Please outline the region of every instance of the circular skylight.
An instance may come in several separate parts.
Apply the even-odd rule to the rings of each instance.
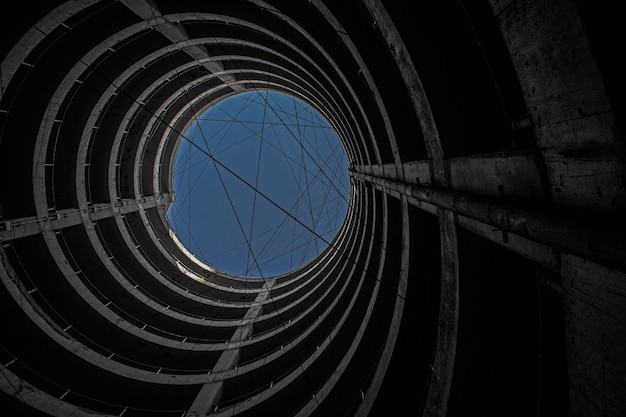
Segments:
[[[345,152],[334,129],[326,118],[310,105],[293,96],[272,91],[255,90],[235,95],[220,101],[198,116],[185,134],[176,154],[173,175],[175,201],[170,205],[167,216],[173,230],[178,238],[196,257],[212,267],[226,273],[247,278],[262,278],[284,274],[302,267],[325,249],[337,234],[346,216],[349,197],[348,163]]]

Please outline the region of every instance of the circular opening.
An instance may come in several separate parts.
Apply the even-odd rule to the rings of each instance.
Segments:
[[[173,173],[174,201],[168,209],[167,216],[174,233],[187,249],[203,262],[225,273],[246,278],[262,278],[280,275],[296,270],[313,259],[328,246],[337,234],[346,216],[349,197],[348,161],[343,147],[334,129],[326,118],[312,106],[293,96],[273,91],[259,91],[255,90],[234,95],[218,102],[196,118],[184,136],[176,153]]]

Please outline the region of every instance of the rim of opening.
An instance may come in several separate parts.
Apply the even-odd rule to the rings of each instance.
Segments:
[[[349,163],[345,142],[339,130],[334,126],[331,118],[327,117],[326,113],[315,104],[298,94],[277,89],[267,88],[261,89],[255,88],[223,95],[205,106],[192,117],[182,130],[184,133],[178,137],[172,151],[170,168],[168,174],[172,192],[172,201],[167,205],[164,218],[168,227],[168,234],[177,247],[194,263],[209,272],[237,279],[263,279],[274,278],[292,274],[315,262],[333,243],[338,237],[348,217],[351,184],[348,171]],[[332,132],[343,163],[343,181],[346,188],[341,195],[345,201],[345,206],[330,239],[324,239],[324,245],[305,261],[276,273],[262,274],[259,269],[259,274],[236,273],[210,261],[198,254],[180,239],[176,228],[172,225],[170,214],[172,207],[176,202],[176,182],[175,173],[181,150],[181,146],[187,141],[192,142],[188,136],[205,114],[221,105],[227,100],[243,96],[251,93],[280,95],[286,97],[315,112],[325,123]],[[233,119],[236,124],[240,122]]]

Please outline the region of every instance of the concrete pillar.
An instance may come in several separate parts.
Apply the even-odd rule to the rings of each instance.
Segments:
[[[538,146],[544,157],[549,179],[549,193],[553,203],[586,212],[623,213],[625,203],[623,175],[623,148],[618,136],[615,118],[593,50],[582,21],[577,2],[564,0],[489,0],[508,48],[535,132]],[[626,366],[624,347],[626,343],[626,296],[623,262],[618,268],[622,273],[609,268],[619,266],[579,252],[579,256],[563,255],[561,271],[566,309],[566,334],[568,358],[570,416],[622,416],[626,411],[624,389]],[[625,248],[604,235],[605,253],[615,249],[614,257],[623,258]],[[593,244],[587,241],[589,249],[593,250]],[[562,241],[573,236],[561,236]]]
[[[196,398],[185,415],[187,417],[203,417],[210,413],[213,408],[218,404],[223,392],[224,382],[222,380],[206,384],[202,386]],[[240,348],[224,350],[212,371],[215,372],[222,372],[234,368],[238,361],[240,354]],[[230,341],[234,341],[233,337]]]
[[[163,16],[154,2],[150,0],[120,0],[123,4],[153,27],[154,27],[176,45],[189,40],[189,37],[182,26],[163,18]],[[206,48],[200,45],[189,45],[184,48],[185,52],[212,73],[216,73],[218,78],[231,87],[234,91],[243,91],[244,87],[236,83],[235,77],[229,74],[220,74],[224,71],[224,67],[221,62],[208,59],[210,56]]]
[[[387,191],[391,190],[415,199],[498,228],[503,231],[510,232],[537,242],[543,243],[561,251],[594,261],[600,264],[626,271],[626,261],[623,255],[626,251],[626,235],[620,226],[600,217],[546,207],[539,207],[474,195],[441,188],[423,186],[352,172],[351,175],[377,186]]]
[[[562,278],[565,300],[566,329],[570,416],[574,417],[593,416],[612,417],[623,416],[626,411],[626,397],[624,393],[626,378],[626,274],[574,256],[564,256],[562,260]]]
[[[223,393],[224,385],[223,380],[220,380],[203,385],[191,406],[184,417],[203,417],[209,414],[219,402]],[[271,289],[275,282],[275,279],[269,279],[265,281],[263,289],[258,293],[253,304],[247,311],[242,320],[242,325],[237,328],[230,340],[231,343],[238,343],[247,338],[253,331],[251,320],[259,316],[262,311],[262,305],[268,297]],[[240,348],[224,350],[211,372],[216,373],[223,372],[236,367],[240,356]]]
[[[170,201],[170,194],[162,194],[157,196],[142,197],[141,201],[130,199],[126,199],[111,203],[101,203],[90,205],[88,209],[84,210],[74,209],[69,209],[49,211],[48,216],[43,218],[31,217],[7,220],[0,222],[0,242],[5,242],[41,233],[47,231],[54,231],[78,225],[84,222],[91,222],[113,217],[115,213],[126,214],[156,207],[166,207]]]
[[[611,107],[603,80],[582,22],[579,9],[574,1],[562,0],[489,0],[509,50],[539,147],[544,157],[550,183],[548,192],[553,202],[601,212],[616,211],[626,206],[623,178],[622,147],[618,134],[614,113]]]
[[[449,173],[449,183],[448,188],[472,194],[503,198],[521,198],[533,200],[543,200],[545,195],[541,192],[543,185],[542,162],[540,153],[536,151],[519,151],[517,152],[503,152],[468,156],[446,159],[445,164]],[[354,167],[354,172],[396,180],[419,185],[434,185],[429,168],[429,160],[403,162],[401,166],[402,175],[398,175],[395,164],[369,165],[359,165]]]

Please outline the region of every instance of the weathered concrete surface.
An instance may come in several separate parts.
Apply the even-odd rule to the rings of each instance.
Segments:
[[[416,185],[394,180],[352,172],[353,176],[375,185],[386,192],[392,190],[449,211],[493,226],[501,230],[514,233],[540,243],[546,244],[560,250],[621,270],[626,272],[626,261],[623,256],[626,251],[626,241],[623,230],[597,216],[582,215],[574,211],[557,210],[547,207],[537,207],[530,205],[521,205],[517,202],[506,200],[500,201],[492,198],[458,192],[440,188]]]
[[[174,22],[160,20],[163,16],[155,3],[149,0],[121,0],[122,3],[141,18],[145,20],[150,26],[155,28],[176,45],[189,41],[189,37],[183,27]],[[208,59],[210,56],[206,47],[199,45],[188,45],[183,48],[184,51],[212,73],[216,73],[218,78],[230,85],[235,91],[243,91],[243,87],[235,83],[236,78],[229,74],[223,74],[224,70],[224,66],[221,62]]]
[[[72,209],[68,209],[50,212],[48,217],[42,218],[31,217],[25,218],[7,220],[0,223],[0,242],[12,240],[34,235],[46,231],[58,230],[80,224],[87,221],[91,222],[106,218],[113,217],[115,213],[126,214],[160,206],[166,206],[170,203],[170,198],[169,194],[164,194],[157,196],[145,197],[141,200],[126,199],[109,204],[105,203],[92,204],[87,210]]]
[[[459,318],[459,282],[458,245],[455,221],[455,214],[450,211],[440,210],[440,225],[442,269],[440,310],[436,350],[435,357],[431,367],[432,373],[423,415],[428,417],[445,416],[451,387],[456,355],[458,322]]]
[[[445,163],[449,178],[449,189],[480,195],[496,197],[519,198],[534,200],[543,200],[547,197],[543,193],[544,182],[543,161],[541,155],[535,151],[485,154],[446,159]],[[395,164],[371,165],[353,167],[356,172],[390,179],[403,181],[410,184],[427,185],[433,184],[430,172],[429,161],[411,161],[402,163],[399,171]]]
[[[538,146],[545,159],[552,203],[585,212],[624,214],[623,150],[618,138],[615,117],[609,103],[605,86],[576,3],[572,1],[508,0],[489,0],[508,48],[534,128]],[[623,387],[626,371],[624,348],[626,344],[626,305],[625,276],[621,273],[577,257],[564,255],[561,273],[565,290],[570,416],[623,416],[626,409]],[[606,250],[616,248],[610,242]]]
[[[614,212],[624,207],[625,201],[624,196],[622,148],[618,140],[616,124],[603,81],[582,23],[578,9],[574,3],[566,0],[552,1],[523,0],[515,1],[491,0],[491,4],[510,52],[530,117],[533,123],[538,144],[544,155],[550,181],[550,193],[555,203],[602,212]]]
[[[0,389],[6,394],[16,398],[20,401],[28,403],[31,407],[53,415],[61,415],[69,417],[89,417],[102,416],[102,414],[89,412],[77,406],[50,395],[40,390],[23,379],[20,378],[10,371],[7,367],[0,365]]]
[[[570,416],[621,416],[626,409],[626,397],[624,393],[624,381],[626,374],[626,280],[626,274],[609,269],[577,257],[567,256],[563,258],[562,277],[566,298],[566,322],[569,382]]]
[[[202,417],[207,415],[218,403],[223,394],[224,384],[223,380],[214,382],[203,385],[191,406],[185,415],[187,417]],[[240,357],[240,348],[224,350],[213,369],[213,373],[223,372],[236,367]],[[268,279],[265,283],[265,288],[258,293],[254,303],[247,311],[243,319],[250,320],[260,315],[262,311],[262,305],[268,297],[271,289],[275,283],[275,279]],[[237,328],[230,340],[232,342],[237,342],[246,339],[252,334],[253,328],[251,324],[246,324]]]
[[[185,415],[188,417],[202,417],[210,413],[213,407],[217,405],[223,393],[224,384],[222,380],[203,385],[194,401]],[[240,349],[233,349],[225,350],[220,357],[213,370],[215,372],[221,372],[235,367],[240,355]]]

